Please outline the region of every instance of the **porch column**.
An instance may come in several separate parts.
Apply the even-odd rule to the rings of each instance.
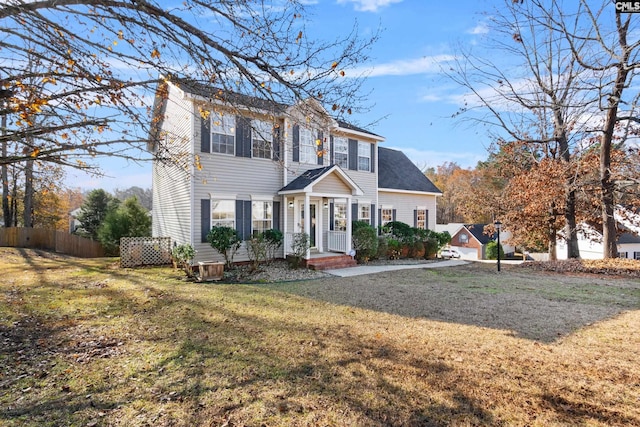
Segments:
[[[352,201],[351,197],[347,197],[346,216],[346,253],[350,253],[352,246]]]
[[[309,194],[305,192],[304,201],[304,212],[305,216],[304,221],[304,232],[310,237],[310,225],[311,221],[310,210],[310,201]],[[310,260],[310,246],[308,246],[307,249],[305,258]]]
[[[289,250],[291,243],[289,240],[287,231],[288,229],[288,210],[289,212],[288,203],[288,199],[286,195],[283,198],[283,207],[284,205],[283,214],[283,233],[284,239],[283,252],[283,256],[286,260],[287,253]]]

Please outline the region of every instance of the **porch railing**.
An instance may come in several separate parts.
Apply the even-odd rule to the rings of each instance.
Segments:
[[[347,247],[347,233],[340,231],[328,231],[328,251],[341,252],[345,253],[349,250]]]

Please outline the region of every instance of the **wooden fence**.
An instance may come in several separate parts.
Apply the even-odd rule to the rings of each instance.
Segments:
[[[71,234],[65,231],[61,231],[45,229],[13,227],[8,227],[4,228],[0,228],[0,246],[28,248],[50,250],[60,253],[86,258],[93,258],[105,256],[104,250],[98,242]]]

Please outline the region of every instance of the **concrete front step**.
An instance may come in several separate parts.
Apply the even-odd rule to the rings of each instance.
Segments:
[[[323,270],[353,267],[357,265],[357,263],[351,256],[347,255],[337,255],[335,256],[330,256],[315,258],[310,259],[306,261],[307,268],[314,270]]]

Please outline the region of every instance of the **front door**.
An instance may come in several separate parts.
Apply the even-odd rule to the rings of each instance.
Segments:
[[[310,231],[309,235],[310,243],[310,248],[316,248],[317,236],[317,202],[310,202],[309,206],[310,214]],[[305,219],[304,202],[302,202],[300,206],[301,218],[303,226],[303,232],[304,230]]]

